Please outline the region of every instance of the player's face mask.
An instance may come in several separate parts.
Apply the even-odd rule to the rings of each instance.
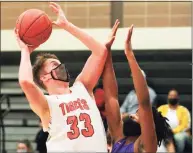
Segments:
[[[128,117],[124,119],[123,122],[124,122],[123,125],[123,131],[124,135],[128,137],[129,136],[140,136],[141,132],[140,124],[133,120],[132,118]]]
[[[51,73],[50,71],[52,78],[52,79],[61,81],[68,82],[70,81],[70,76],[68,71],[65,65],[66,64],[61,64],[56,67],[57,68],[52,69]]]

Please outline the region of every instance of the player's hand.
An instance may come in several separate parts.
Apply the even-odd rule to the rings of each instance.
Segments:
[[[114,42],[117,30],[120,23],[118,19],[115,21],[115,23],[112,29],[110,35],[109,33],[108,39],[106,43],[107,44],[105,44],[107,49],[110,50],[113,43]]]
[[[131,40],[133,29],[134,26],[132,24],[131,27],[129,29],[125,43],[125,54],[127,55],[131,55],[129,54],[133,53],[131,42]]]
[[[64,13],[61,7],[59,7],[61,6],[53,2],[51,2],[50,1],[49,6],[54,13],[56,13],[57,17],[57,20],[52,22],[54,23],[52,24],[54,24],[62,28],[63,28],[67,25],[68,25],[69,22],[68,21],[66,18]]]
[[[13,30],[15,31],[15,36],[18,44],[21,50],[26,50],[30,52],[28,53],[32,53],[38,46],[31,46],[26,44],[21,40],[19,36],[19,32],[18,29]]]

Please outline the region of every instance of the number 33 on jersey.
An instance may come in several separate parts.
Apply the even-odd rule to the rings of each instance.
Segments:
[[[67,135],[69,139],[75,139],[79,137],[81,133],[84,137],[90,137],[94,134],[94,130],[91,122],[92,122],[89,114],[85,113],[80,113],[80,115],[78,116],[68,116],[66,121],[68,126],[69,124],[70,126],[70,132],[67,132]],[[68,113],[71,111],[74,111],[78,109],[84,110],[82,109],[88,110],[89,108],[85,100],[83,98],[82,100],[78,99],[76,100],[78,101],[70,102],[69,104],[61,103],[60,106],[61,110],[64,116],[66,114],[65,111],[65,106]],[[78,126],[80,122],[83,122],[84,124],[84,128],[80,130]],[[81,105],[82,104],[84,105]]]
[[[107,152],[107,145],[106,136],[102,120],[94,98],[91,97],[82,83],[75,84],[71,88],[71,94],[63,95],[53,95],[47,96],[47,100],[49,105],[50,111],[51,120],[48,131],[50,135],[50,139],[47,142],[47,148],[48,152],[64,152],[68,151],[73,152]]]

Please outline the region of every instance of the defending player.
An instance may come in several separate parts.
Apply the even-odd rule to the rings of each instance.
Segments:
[[[103,124],[93,96],[92,92],[103,70],[107,55],[107,51],[106,46],[100,43],[67,20],[61,8],[58,4],[50,2],[51,10],[56,13],[58,17],[54,23],[61,28],[67,31],[84,43],[92,52],[85,65],[82,71],[76,79],[75,82],[71,88],[69,86],[69,82],[70,76],[64,64],[62,64],[56,56],[52,54],[46,53],[38,55],[32,71],[32,67],[30,59],[30,53],[36,48],[32,47],[29,47],[20,40],[17,29],[16,30],[16,35],[18,43],[21,49],[21,58],[19,70],[19,83],[26,96],[31,108],[41,119],[44,130],[49,132],[50,136],[47,143],[47,151],[50,152],[103,152],[107,152],[106,136],[104,130]],[[40,87],[46,90],[50,95],[45,96]],[[112,44],[113,39],[108,41],[108,44]]]
[[[127,116],[122,122],[118,100],[118,89],[115,75],[113,67],[112,62],[111,52],[109,52],[103,73],[103,84],[105,96],[105,112],[110,132],[113,140],[113,144],[112,153],[119,152],[129,153],[134,152],[150,152],[155,153],[157,149],[157,145],[161,143],[162,140],[166,138],[169,132],[169,126],[167,123],[165,118],[159,113],[158,113],[156,109],[151,107],[149,99],[149,95],[146,81],[143,76],[140,68],[136,60],[133,52],[131,46],[131,38],[133,29],[133,25],[129,30],[125,44],[125,54],[131,69],[134,85],[137,95],[139,102],[139,110],[134,114]],[[114,34],[115,37],[115,33],[111,33]]]

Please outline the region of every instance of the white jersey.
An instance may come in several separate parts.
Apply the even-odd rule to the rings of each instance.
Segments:
[[[96,105],[95,101],[89,94],[84,86],[81,82],[77,82],[70,88],[72,93],[61,95],[52,95],[46,96],[49,105],[51,118],[48,131],[50,136],[49,137],[46,144],[48,153],[63,152],[107,152],[107,145],[106,136],[103,123],[101,118],[100,113]]]

